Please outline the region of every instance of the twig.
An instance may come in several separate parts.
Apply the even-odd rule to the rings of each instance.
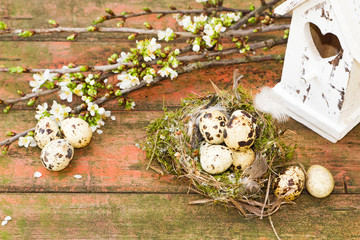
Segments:
[[[158,143],[157,139],[159,131],[159,129],[156,133],[155,139],[156,139],[153,150],[151,157],[147,166],[146,170],[148,170],[152,162],[155,152],[157,145],[157,141]]]
[[[43,91],[35,93],[27,94],[23,97],[18,98],[14,99],[2,100],[4,104],[8,105],[9,104],[13,104],[21,101],[25,101],[30,99],[34,97],[40,97],[38,96],[48,95],[53,93],[59,90],[59,89],[57,86],[56,88]]]
[[[265,206],[267,203],[269,195],[271,183],[271,172],[268,179],[268,183],[266,193],[264,202],[263,206],[261,210],[261,215],[260,219],[264,218],[263,217],[263,213],[264,213]]]
[[[276,229],[275,228],[272,220],[271,215],[268,216],[270,224],[275,235],[278,240],[282,240],[281,239],[277,233]]]
[[[247,23],[250,18],[255,16],[267,9],[272,7],[276,5],[277,3],[281,1],[282,0],[273,0],[272,2],[268,3],[257,8],[251,12],[247,14],[242,18],[235,24],[230,28],[233,29],[238,29],[242,27],[243,25]]]
[[[28,132],[36,130],[34,129],[36,128],[33,128],[29,129],[14,136],[8,139],[1,142],[0,141],[0,146],[7,145],[9,145],[15,141],[19,139],[19,138],[24,136],[27,135]]]

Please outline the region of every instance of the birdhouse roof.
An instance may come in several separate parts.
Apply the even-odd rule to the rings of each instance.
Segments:
[[[336,22],[340,25],[340,28],[344,37],[345,42],[349,50],[351,55],[360,63],[360,30],[360,0],[326,0],[330,3],[335,14],[335,18]],[[276,8],[275,7],[274,13],[276,14],[283,15],[291,11],[306,2],[312,1],[314,0],[287,0]]]

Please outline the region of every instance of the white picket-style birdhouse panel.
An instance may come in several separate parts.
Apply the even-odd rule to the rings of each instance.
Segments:
[[[288,0],[274,10],[276,14],[284,14],[292,10],[293,14],[281,82],[274,87],[274,91],[282,101],[289,115],[334,143],[340,139],[360,121],[360,6],[360,0]]]

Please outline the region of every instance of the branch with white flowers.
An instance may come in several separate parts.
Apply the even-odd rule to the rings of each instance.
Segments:
[[[254,62],[273,61],[278,61],[283,60],[284,56],[282,55],[267,55],[263,56],[250,56],[239,58],[229,59],[217,61],[215,60],[212,61],[196,62],[191,63],[177,70],[177,74],[182,74],[191,72],[197,70],[210,67],[228,65],[237,64],[241,64]],[[25,131],[17,134],[13,132],[13,136],[5,140],[0,142],[0,146],[5,146],[7,152],[10,145],[21,137],[25,136],[30,132],[34,131],[35,127],[30,129]],[[135,86],[121,91],[121,95],[124,96],[130,93],[140,89],[149,85],[145,82],[141,82],[141,83]],[[116,95],[111,97],[105,97],[99,98],[93,103],[97,105],[101,105],[107,102],[116,98]],[[79,105],[72,110],[72,114],[77,114],[84,110],[83,105]],[[160,76],[153,79],[152,85],[169,78],[165,77],[160,77]]]

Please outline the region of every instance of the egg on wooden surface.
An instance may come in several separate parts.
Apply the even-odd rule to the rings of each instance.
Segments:
[[[236,110],[231,116],[224,129],[224,142],[230,149],[239,151],[246,148],[250,148],[253,144],[256,136],[256,125],[255,120],[250,114],[245,111],[241,110]]]
[[[255,159],[255,155],[254,151],[250,148],[245,149],[240,151],[233,151],[233,161],[234,171],[238,171],[243,170],[250,166],[253,162]]]
[[[72,117],[63,120],[60,127],[64,138],[70,142],[74,148],[81,148],[86,146],[90,143],[92,136],[92,131],[88,123],[82,119],[80,118]]]
[[[305,183],[305,175],[303,171],[300,167],[296,166],[290,166],[281,174],[274,180],[274,184],[273,186],[275,195],[280,198],[284,198],[286,200],[294,200],[299,197],[301,193],[303,190]]]
[[[51,171],[60,171],[64,169],[68,166],[74,155],[74,149],[70,142],[64,139],[58,139],[50,142],[43,148],[41,154],[40,158],[44,167]]]
[[[58,126],[55,121],[48,117],[43,117],[45,118],[40,119],[37,124],[35,128],[34,134],[34,138],[39,148],[43,149],[47,143],[48,144],[51,140],[59,139],[61,135],[60,130]]]
[[[313,196],[317,198],[324,198],[331,194],[334,188],[334,180],[332,175],[329,170],[324,167],[320,165],[313,165],[307,170],[306,187],[307,191]]]
[[[213,144],[220,144],[224,142],[224,136],[223,134],[225,125],[227,121],[227,117],[221,112],[217,110],[213,110],[209,109],[210,110],[205,110],[199,117],[199,129],[206,142]]]
[[[233,160],[232,155],[233,157],[233,154],[231,150],[225,146],[219,145],[213,145],[209,144],[209,145],[201,147],[200,156],[200,163],[203,169],[207,172],[211,174],[219,174],[227,170],[232,164]]]

